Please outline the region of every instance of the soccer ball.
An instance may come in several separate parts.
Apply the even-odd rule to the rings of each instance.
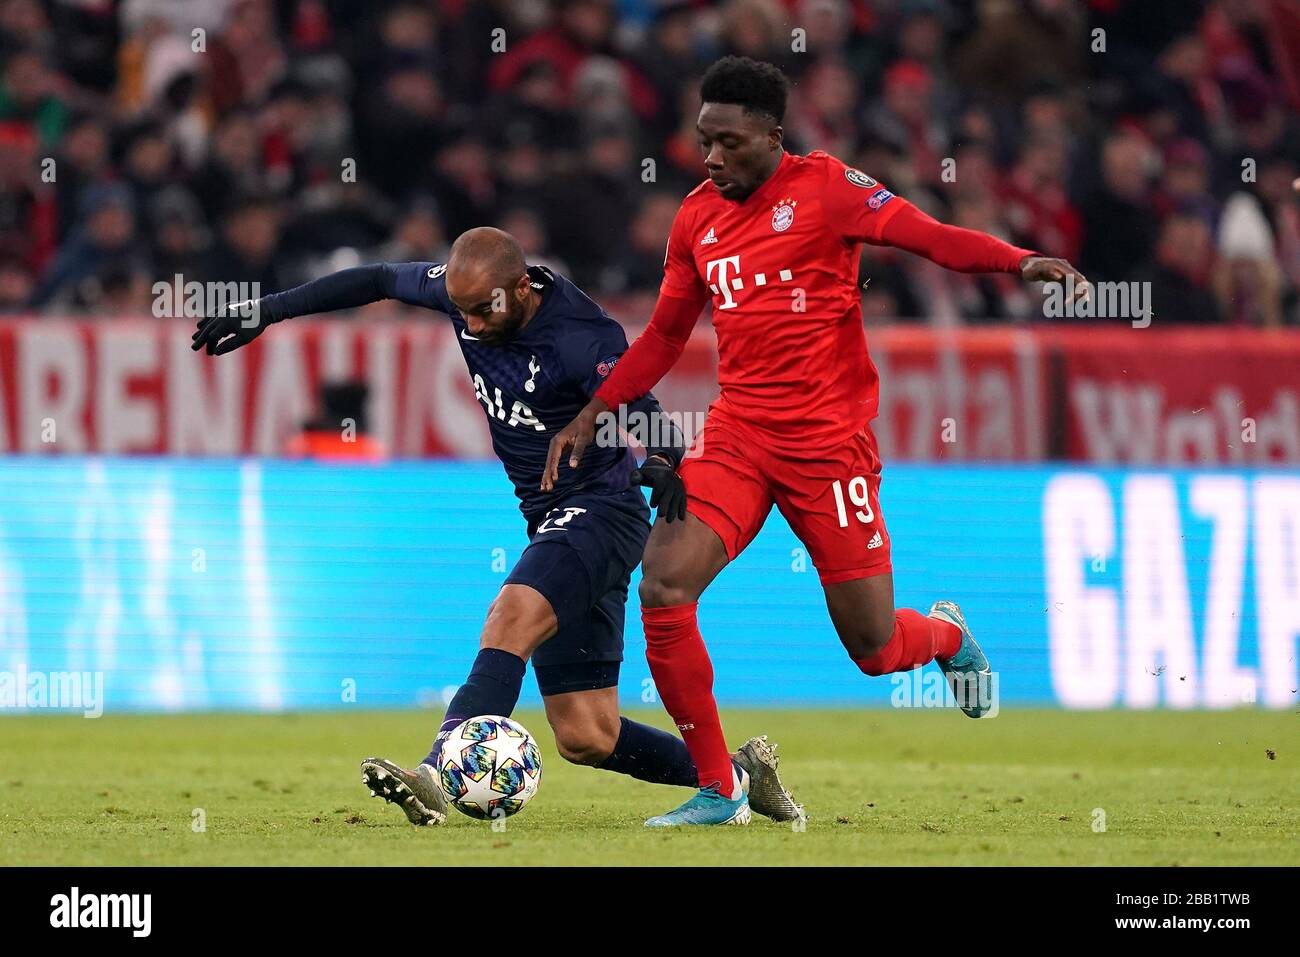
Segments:
[[[536,742],[523,726],[508,717],[485,715],[467,719],[455,728],[443,744],[440,759],[440,781],[449,803],[464,814],[480,820],[497,819],[515,815],[533,798],[540,784],[541,758]]]

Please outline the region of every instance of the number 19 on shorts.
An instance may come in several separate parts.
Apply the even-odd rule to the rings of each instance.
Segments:
[[[869,502],[869,489],[867,479],[862,476],[856,476],[848,481],[847,493],[848,503],[857,507],[854,513],[858,521],[864,524],[871,524],[874,520],[874,515]],[[849,523],[844,486],[839,479],[832,483],[840,527],[847,527]]]

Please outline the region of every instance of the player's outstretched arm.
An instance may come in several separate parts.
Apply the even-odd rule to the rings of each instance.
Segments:
[[[414,271],[422,275],[427,264],[394,264],[382,263],[343,270],[308,282],[292,289],[239,303],[229,304],[212,315],[200,319],[192,339],[192,350],[206,349],[208,355],[223,355],[252,341],[270,325],[295,316],[352,308],[395,296],[397,283],[404,272]]]
[[[1065,260],[1041,256],[1035,252],[1017,247],[989,234],[941,223],[911,204],[903,202],[882,227],[874,244],[891,246],[923,256],[948,269],[967,273],[990,272],[1018,273],[1025,281],[1046,282],[1064,282],[1072,276],[1074,286],[1073,299],[1087,298],[1091,289],[1084,275]]]
[[[558,480],[560,460],[568,452],[570,468],[577,467],[586,448],[595,437],[598,416],[645,395],[675,363],[683,351],[704,304],[704,298],[682,298],[660,294],[648,326],[622,356],[616,367],[579,415],[552,438],[541,484],[542,491],[550,491]]]

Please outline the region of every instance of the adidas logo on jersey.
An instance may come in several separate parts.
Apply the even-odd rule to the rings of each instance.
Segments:
[[[714,228],[711,226],[704,238],[700,241],[699,245],[704,245],[717,243],[718,239],[715,235]]]
[[[881,547],[883,544],[883,539],[878,529],[876,530],[873,536],[867,545],[867,549],[869,550]]]

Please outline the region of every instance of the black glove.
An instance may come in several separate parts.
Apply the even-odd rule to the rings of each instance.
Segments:
[[[630,481],[633,486],[639,486],[652,489],[649,503],[666,522],[671,522],[675,519],[684,520],[686,516],[687,497],[684,483],[674,467],[658,456],[647,458],[642,466],[631,473]]]
[[[278,320],[269,316],[259,300],[250,300],[242,302],[229,304],[214,315],[199,319],[196,332],[192,335],[192,350],[197,351],[206,347],[207,355],[223,355],[252,341],[268,326]]]

